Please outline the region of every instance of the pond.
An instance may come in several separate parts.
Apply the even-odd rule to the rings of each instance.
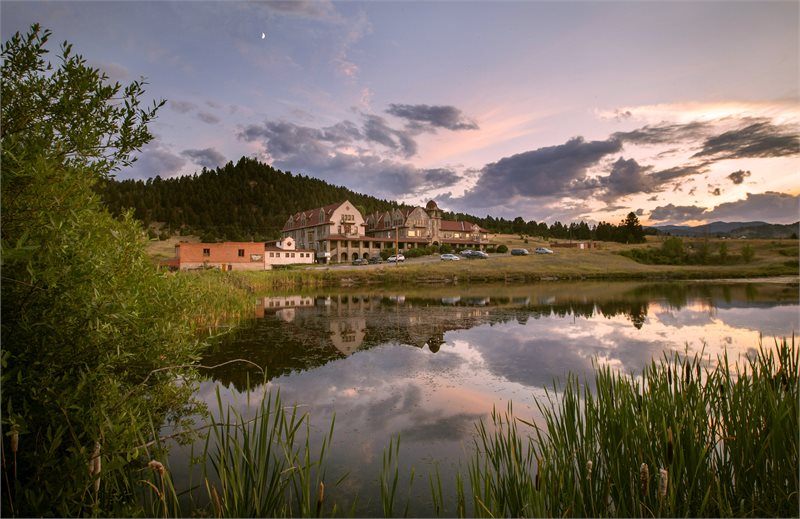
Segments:
[[[246,409],[248,388],[256,394],[279,388],[284,401],[308,413],[315,441],[326,433],[335,414],[334,440],[327,459],[327,482],[348,474],[336,487],[329,483],[326,495],[346,507],[355,502],[357,516],[381,515],[378,485],[383,453],[392,438],[401,437],[400,503],[410,496],[410,515],[432,516],[428,475],[439,469],[446,495],[453,492],[455,471],[464,473],[473,450],[475,423],[488,417],[494,407],[503,412],[511,401],[516,415],[538,423],[535,399],[543,399],[555,379],[563,380],[568,372],[590,378],[594,362],[634,374],[666,352],[697,353],[712,362],[725,351],[731,359],[756,352],[762,339],[765,347],[773,346],[775,338],[790,337],[800,328],[798,283],[779,280],[772,282],[686,282],[652,283],[598,282],[455,286],[430,288],[346,290],[258,297],[254,319],[218,342],[204,357],[203,365],[215,365],[242,358],[264,368],[265,374],[251,364],[233,362],[210,371],[208,379],[199,385],[196,395],[214,408],[218,389],[224,402]],[[186,448],[178,448],[171,456],[176,478],[181,479],[181,458],[188,457]],[[409,493],[408,480],[412,467],[417,475]]]

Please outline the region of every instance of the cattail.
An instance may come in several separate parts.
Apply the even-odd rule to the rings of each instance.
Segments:
[[[18,452],[19,439],[19,435],[18,430],[16,425],[12,426],[10,441],[11,452],[15,454]]]
[[[668,471],[665,469],[659,469],[659,498],[663,498],[666,496],[668,487]]]
[[[319,487],[318,498],[316,510],[316,517],[321,517],[322,510],[324,498],[324,483],[320,481]]]
[[[593,461],[589,460],[586,465],[587,480],[591,482],[592,477]]]
[[[95,478],[94,483],[95,493],[99,492],[100,483],[101,463],[101,447],[100,442],[95,442],[94,450],[91,458],[89,464],[90,474]]]
[[[666,451],[667,458],[667,462],[670,466],[672,464],[673,454],[673,437],[671,427],[669,427],[667,431],[667,453]]]
[[[671,366],[668,366],[667,381],[670,386],[672,383],[672,373]]]
[[[649,495],[649,469],[647,463],[642,463],[640,470],[640,487],[642,495],[645,496]]]
[[[222,517],[222,512],[223,514],[222,508],[221,501],[215,486],[211,485],[211,491],[212,499],[216,514],[217,517]]]
[[[165,474],[166,470],[163,464],[160,462],[156,460],[150,460],[148,463],[148,467],[157,472],[163,477]]]

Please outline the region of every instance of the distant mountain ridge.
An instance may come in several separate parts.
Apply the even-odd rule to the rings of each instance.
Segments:
[[[670,234],[676,236],[688,236],[693,237],[706,235],[717,237],[748,238],[787,238],[800,236],[800,221],[790,224],[773,224],[761,221],[739,222],[729,222],[718,221],[698,226],[683,226],[673,225],[653,226],[652,228],[664,234]]]

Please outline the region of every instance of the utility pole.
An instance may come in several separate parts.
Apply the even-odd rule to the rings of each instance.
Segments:
[[[395,265],[399,265],[398,257],[399,255],[399,221],[397,221],[395,227]]]

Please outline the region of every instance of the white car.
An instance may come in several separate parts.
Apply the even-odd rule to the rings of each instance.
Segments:
[[[553,254],[553,251],[545,247],[537,247],[534,252],[537,254]]]
[[[442,254],[440,257],[441,261],[459,261],[461,258],[459,256],[452,254]]]
[[[389,262],[402,262],[406,261],[404,255],[400,254],[396,256],[394,255],[390,256],[387,260]]]

